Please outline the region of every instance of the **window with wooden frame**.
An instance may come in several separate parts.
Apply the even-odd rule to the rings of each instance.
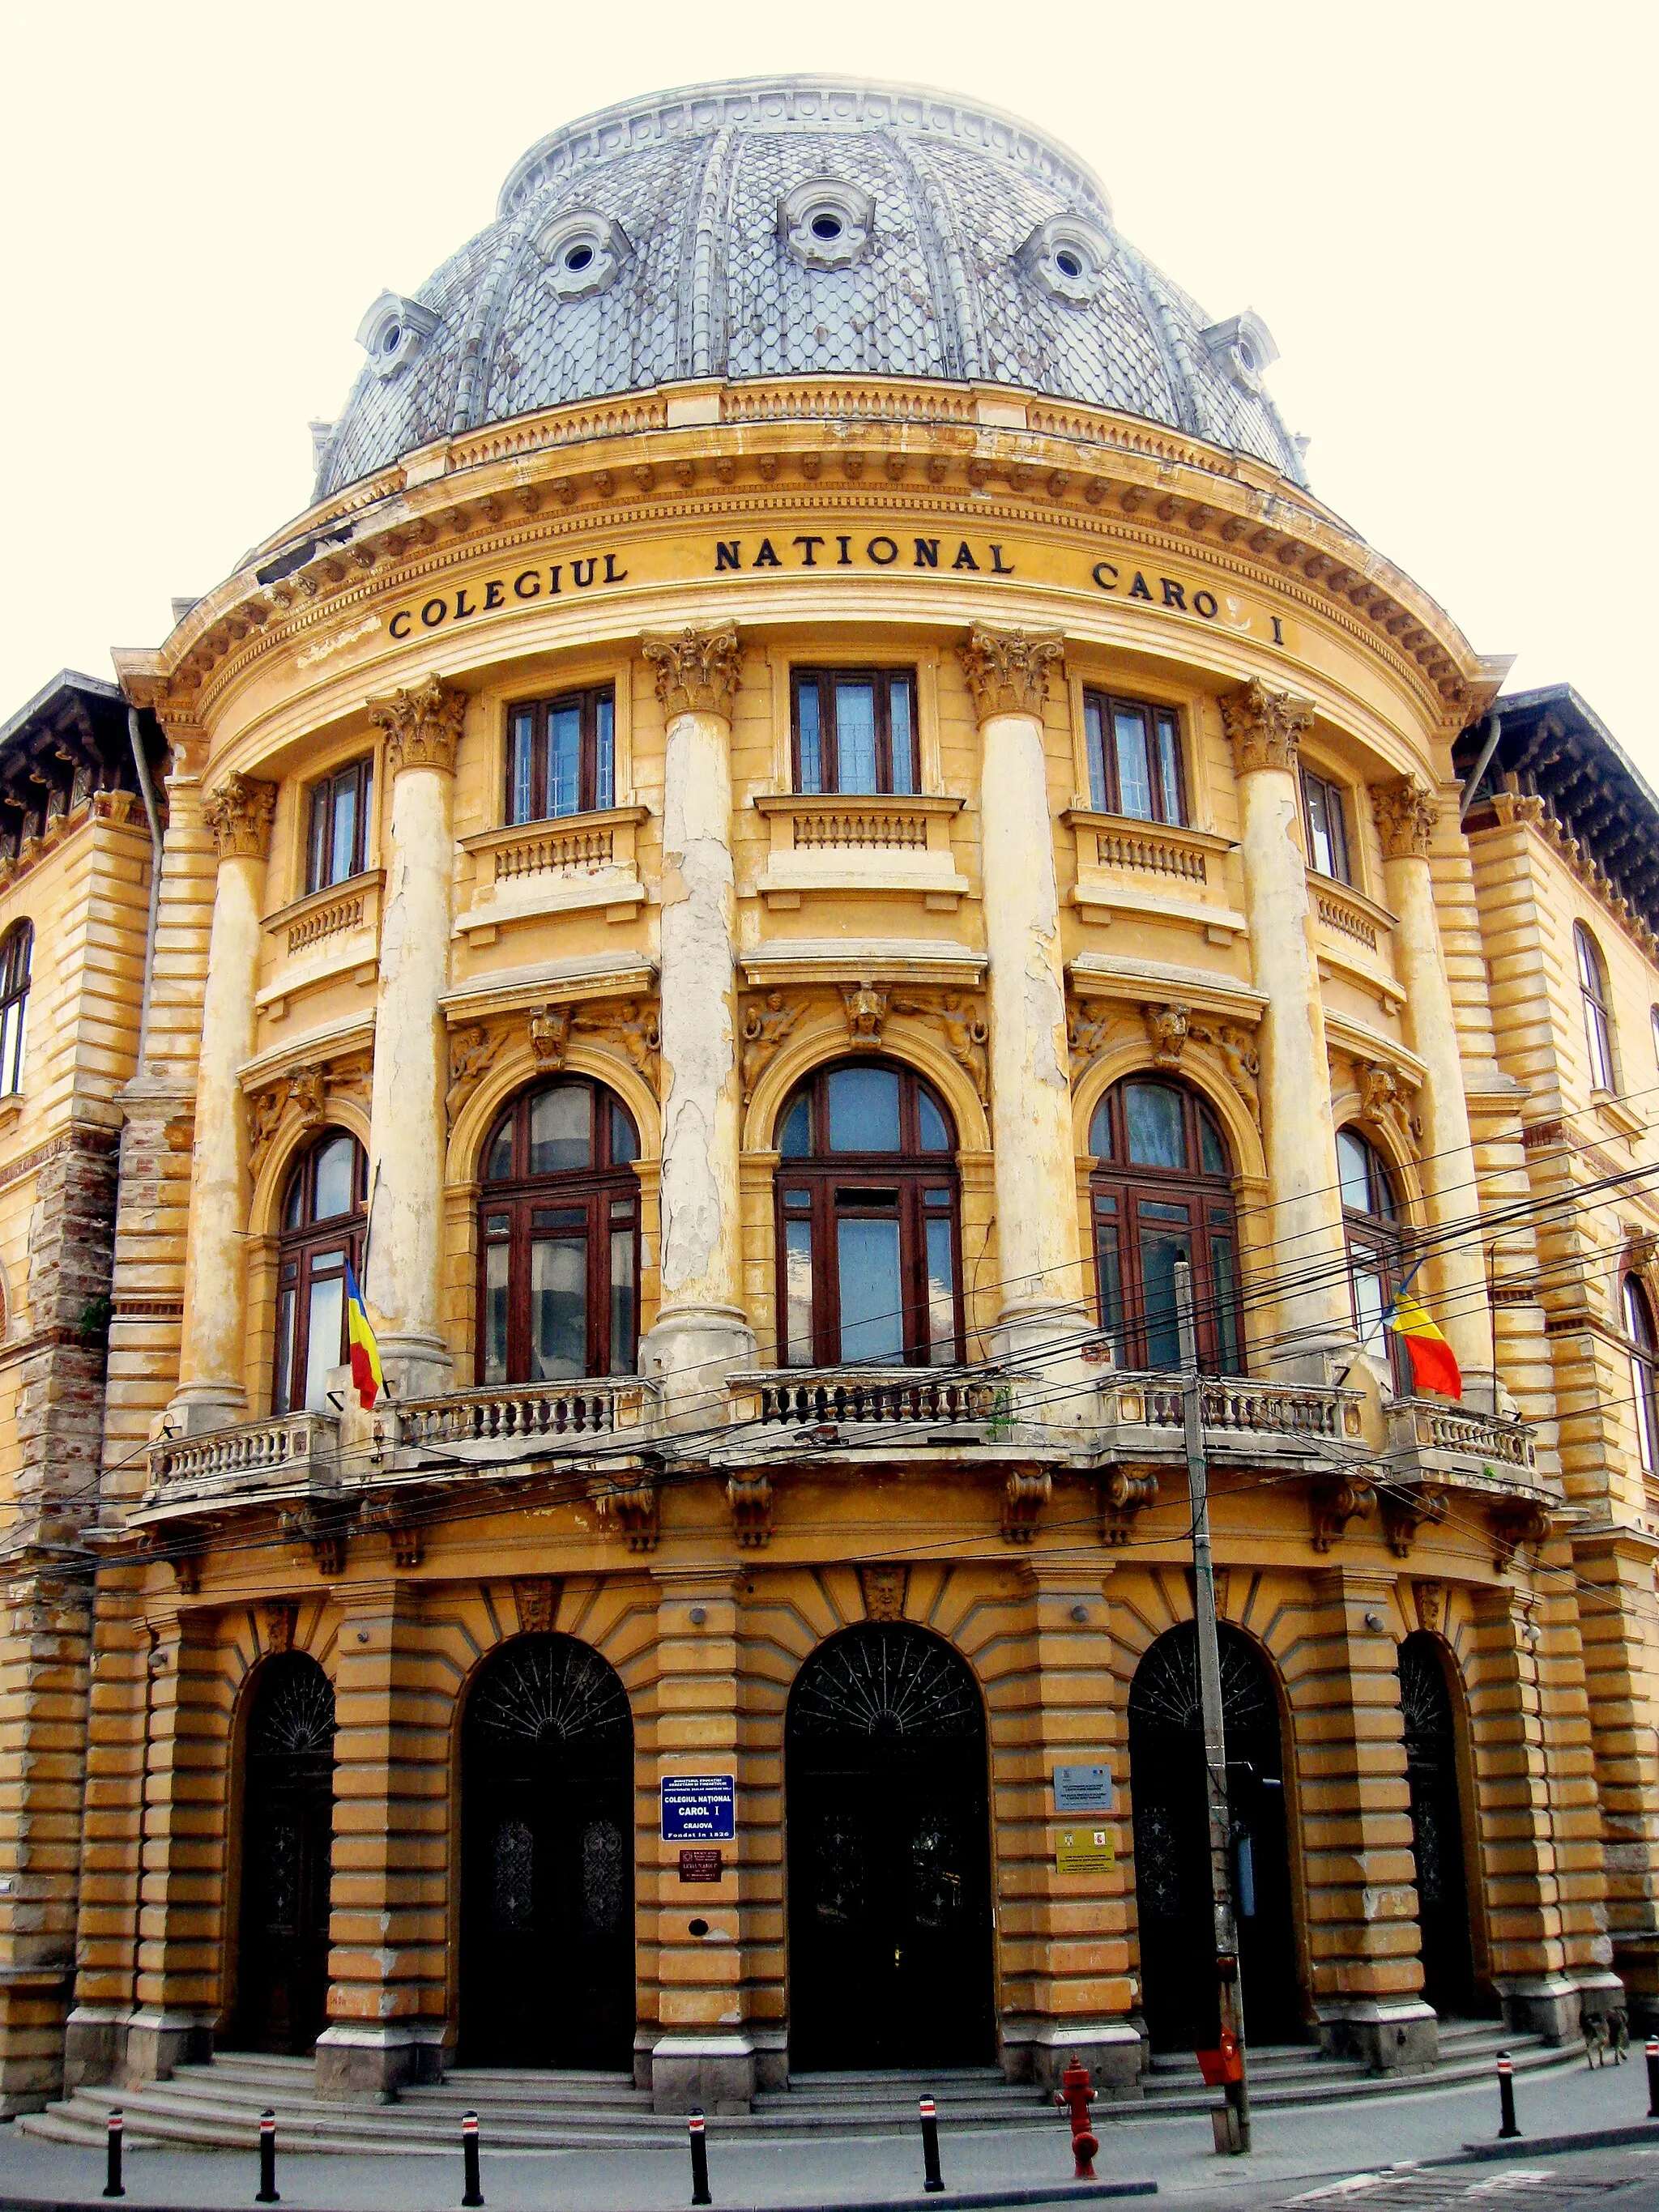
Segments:
[[[954,1133],[944,1107],[927,1085],[908,1069],[875,1060],[861,1060],[819,1070],[794,1094],[779,1124],[780,1164],[775,1178],[780,1364],[829,1367],[859,1363],[950,1366],[963,1357],[959,1205]]]
[[[584,1078],[562,1078],[521,1094],[500,1116],[484,1147],[479,1214],[477,1379],[484,1386],[552,1382],[634,1372],[637,1351],[640,1247],[638,1182],[631,1164],[639,1156],[638,1133],[628,1111],[613,1094]]]
[[[1209,1107],[1186,1085],[1137,1074],[1109,1090],[1094,1113],[1089,1143],[1097,1163],[1090,1182],[1100,1323],[1119,1366],[1139,1370],[1170,1370],[1181,1364],[1173,1263],[1183,1256],[1189,1264],[1200,1365],[1207,1374],[1243,1371],[1238,1297],[1237,1234],[1231,1164],[1221,1129]]]
[[[916,795],[921,790],[915,671],[910,669],[797,669],[792,671],[792,735],[794,790],[801,794],[826,793]]]
[[[32,923],[26,920],[15,923],[0,941],[0,1095],[11,1096],[21,1091],[25,1057],[27,999],[30,987],[33,933]]]
[[[1084,693],[1085,732],[1091,806],[1097,811],[1182,826],[1187,820],[1179,719],[1175,710],[1086,689]]]
[[[373,757],[367,757],[349,763],[310,787],[306,890],[309,895],[362,873],[368,866],[374,775]]]
[[[1309,866],[1318,873],[1348,885],[1353,882],[1344,797],[1340,787],[1304,766],[1300,773]]]
[[[1362,1351],[1389,1365],[1396,1393],[1404,1395],[1410,1389],[1410,1364],[1396,1333],[1386,1324],[1404,1273],[1404,1236],[1399,1205],[1390,1171],[1374,1146],[1358,1131],[1348,1127],[1337,1132],[1336,1146],[1353,1319]]]
[[[613,687],[608,685],[562,693],[550,699],[516,704],[508,709],[504,820],[511,825],[612,808],[615,803],[615,711]]]
[[[351,1133],[334,1128],[318,1138],[292,1170],[284,1194],[278,1243],[278,1286],[272,1413],[328,1411],[326,1375],[347,1359],[345,1276],[348,1265],[360,1272],[367,1192],[367,1155]]]
[[[1605,965],[1598,945],[1583,922],[1575,925],[1574,937],[1592,1088],[1610,1092],[1617,1090],[1610,997]]]
[[[1652,1474],[1659,1468],[1659,1333],[1656,1329],[1652,1308],[1645,1288],[1632,1273],[1626,1274],[1622,1287],[1623,1316],[1630,1347],[1631,1375],[1641,1466],[1644,1473]]]

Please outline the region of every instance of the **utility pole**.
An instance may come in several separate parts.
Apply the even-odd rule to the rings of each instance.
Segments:
[[[1249,2153],[1252,2145],[1238,1943],[1232,1893],[1231,1823],[1201,1401],[1189,1262],[1183,1255],[1174,1261],[1174,1287],[1180,1350],[1185,1447],[1190,1498],[1195,1609],[1210,1850],[1213,1934],[1222,2051],[1235,2051],[1238,2079],[1224,2083],[1225,2107],[1215,2114],[1216,2150],[1224,2154]]]

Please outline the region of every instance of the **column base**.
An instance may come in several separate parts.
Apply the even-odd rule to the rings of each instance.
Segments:
[[[705,1305],[672,1308],[664,1310],[639,1346],[638,1373],[659,1380],[660,1416],[666,1427],[708,1426],[719,1419],[719,1394],[727,1373],[756,1364],[757,1342],[745,1311],[735,1306]]]
[[[686,2113],[697,2110],[711,2113],[747,2113],[750,2109],[757,2082],[757,2056],[753,2041],[745,2034],[702,2036],[670,2033],[659,2038],[650,2056],[653,2108],[655,2112]]]
[[[125,2072],[127,2031],[132,2011],[128,2005],[75,2007],[65,2023],[64,2047],[64,2094],[70,2097],[80,2086],[100,2087],[121,2081]]]
[[[410,2024],[386,2027],[336,2024],[319,2036],[315,2055],[315,2093],[319,2099],[331,2101],[362,2100],[394,2103],[401,2087],[410,2083],[439,2081],[442,2077],[443,2033],[441,2027]]]
[[[1376,2074],[1409,2074],[1431,2070],[1438,2060],[1437,2017],[1431,2007],[1419,1999],[1392,2002],[1352,1999],[1316,2008],[1321,2045],[1330,2055],[1356,2060]]]
[[[1532,1978],[1494,1977],[1494,1986],[1500,2001],[1504,2024],[1516,2032],[1539,2035],[1548,2043],[1558,2044],[1573,2039],[1580,2032],[1582,2006],[1579,1980],[1561,1975]]]
[[[1073,1427],[1091,1422],[1095,1417],[1094,1385],[1108,1370],[1083,1358],[1095,1333],[1091,1316],[1081,1304],[1046,1303],[1006,1307],[988,1334],[988,1351],[992,1364],[1017,1370],[1034,1382],[1032,1419],[1045,1427]],[[1015,1389],[1015,1419],[1019,1419],[1020,1389]]]
[[[141,2008],[132,2013],[126,2025],[123,2072],[130,2086],[169,2079],[178,2064],[207,2063],[212,2059],[214,2037],[211,2016],[188,2012]]]
[[[1139,2100],[1143,2095],[1143,2041],[1135,2028],[1125,2020],[1069,2022],[1011,2018],[998,2025],[999,2060],[1007,2081],[1032,2082],[1048,2093],[1059,2089],[1066,2067],[1075,2056],[1088,2069],[1100,2100],[1115,2102]]]
[[[182,1386],[167,1408],[167,1421],[174,1434],[191,1438],[234,1426],[249,1418],[246,1393],[232,1385],[204,1384]]]

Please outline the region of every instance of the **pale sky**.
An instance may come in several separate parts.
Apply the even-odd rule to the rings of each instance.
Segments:
[[[554,126],[617,99],[708,79],[799,70],[921,81],[1014,110],[1072,145],[1104,180],[1122,232],[1219,319],[1253,306],[1281,349],[1270,383],[1292,429],[1309,434],[1314,490],[1447,606],[1479,651],[1518,654],[1510,688],[1570,679],[1656,781],[1650,528],[1659,501],[1653,399],[1656,15],[1651,4],[1332,3],[1083,0],[840,0],[832,7],[619,0],[597,4],[349,0],[276,10],[141,0],[27,9],[14,0],[0,15],[8,94],[0,142],[9,270],[0,382],[9,436],[0,542],[0,720],[65,665],[107,677],[111,646],[155,643],[170,628],[169,599],[204,592],[310,496],[308,420],[338,413],[362,357],[352,334],[383,285],[408,294],[491,216],[501,179],[522,150]]]

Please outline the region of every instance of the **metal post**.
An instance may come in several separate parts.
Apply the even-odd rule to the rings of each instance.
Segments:
[[[1498,2053],[1497,2063],[1500,2098],[1500,2126],[1498,2136],[1500,2140],[1519,2137],[1521,2132],[1516,2123],[1510,2055],[1506,2051]]]
[[[1648,2039],[1645,2047],[1646,2067],[1650,2095],[1649,2118],[1659,2118],[1659,2039]]]
[[[708,2206],[712,2203],[708,2183],[705,2119],[702,2112],[693,2112],[687,2120],[692,2165],[693,2185],[691,2202],[694,2207]]]
[[[272,2108],[264,2108],[259,2121],[259,2149],[260,2184],[255,2201],[263,2203],[274,2203],[281,2201],[276,2186],[276,2118]]]
[[[1237,1933],[1232,1897],[1230,1815],[1201,1398],[1189,1263],[1180,1256],[1174,1262],[1174,1289],[1181,1356],[1184,1437],[1190,1499],[1195,1610],[1210,1843],[1214,1944],[1222,2048],[1231,2040],[1237,2051],[1240,2077],[1224,2086],[1228,2115],[1225,2148],[1231,2154],[1251,2150],[1251,2128]]]
[[[925,2176],[924,2189],[927,2193],[941,2193],[945,2187],[940,2167],[935,2100],[924,2095],[918,2100],[924,2155]]]
[[[461,2201],[463,2206],[468,2208],[482,2207],[484,2203],[481,2187],[479,2160],[479,2124],[477,2112],[469,2111],[463,2114],[462,2125],[464,2160],[464,2191]]]
[[[102,2195],[107,2198],[117,2198],[125,2196],[122,2171],[124,2117],[121,2109],[116,2108],[109,2112],[107,2121],[107,2153],[106,2181]]]

